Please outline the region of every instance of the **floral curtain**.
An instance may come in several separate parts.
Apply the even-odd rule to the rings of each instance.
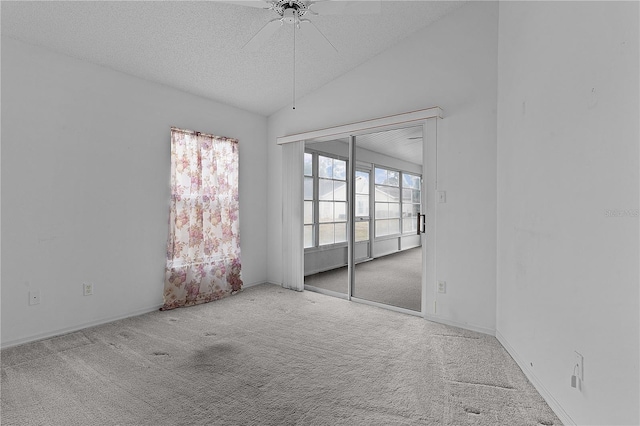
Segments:
[[[171,199],[163,310],[209,302],[239,291],[242,287],[240,255],[238,185],[238,140],[171,128]]]

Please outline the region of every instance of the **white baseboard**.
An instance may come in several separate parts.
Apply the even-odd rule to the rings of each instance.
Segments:
[[[84,329],[108,323],[127,318],[141,315],[158,310],[164,305],[161,304],[150,307],[137,310],[121,315],[107,317],[74,326],[29,336],[1,343],[0,349],[3,349],[37,341],[74,332]],[[264,280],[247,284],[243,284],[243,289],[263,284],[265,284]]]
[[[495,335],[497,339],[516,362],[526,376],[564,425],[576,425],[576,422],[569,416],[561,405],[546,388],[537,377],[522,358],[501,334],[497,329]]]
[[[44,333],[37,334],[6,342],[2,342],[0,348],[3,349],[19,345],[33,342],[78,331],[84,329],[104,324],[123,319],[140,315],[159,310],[164,305],[160,304],[155,306],[141,309],[121,315],[107,317],[81,324]]]
[[[257,281],[259,282],[247,283],[243,283],[242,289],[247,288],[248,288],[263,284],[267,284],[267,282],[263,281]]]
[[[315,269],[309,271],[305,271],[304,274],[306,276],[314,275],[320,273],[326,272],[345,267],[348,266],[345,264],[334,264],[336,265],[332,265],[321,268]]]
[[[428,314],[425,315],[425,319],[434,322],[438,323],[452,326],[493,336],[495,336],[496,331],[493,329],[481,326],[466,323],[462,323],[455,321]]]

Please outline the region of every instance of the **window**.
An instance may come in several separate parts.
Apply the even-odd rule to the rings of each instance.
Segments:
[[[374,170],[375,174],[375,236],[379,237],[396,234],[400,234],[400,213],[401,209],[400,186],[400,172],[376,167]]]
[[[369,223],[370,225],[370,200],[369,195],[370,189],[370,171],[358,170],[357,169],[355,177],[355,196],[356,200],[355,211],[355,215],[356,219],[355,224],[355,242],[368,241],[370,238]]]
[[[417,216],[420,211],[421,193],[421,180],[419,176],[403,173],[402,176],[402,201],[403,233],[415,233],[417,230]]]
[[[338,243],[347,242],[347,197],[346,174],[346,161],[328,157],[322,155],[318,155],[318,176],[319,246]]]
[[[312,247],[315,245],[314,206],[314,194],[313,163],[313,156],[309,153],[305,153],[304,156],[304,248]]]
[[[347,242],[347,162],[341,159],[315,153],[306,152],[304,158],[304,247],[307,248]]]
[[[166,262],[164,300],[163,310],[203,303],[218,299],[241,289],[242,285],[240,256],[238,186],[238,140],[221,137],[171,127],[171,192],[169,218],[169,233]]]
[[[394,236],[416,232],[416,220],[421,204],[421,177],[410,173],[374,166],[373,171],[363,168],[355,171],[355,219],[354,224],[355,242],[369,241],[371,233],[370,226],[373,225],[373,234],[376,238]],[[347,164],[346,160],[315,152],[304,152],[304,248],[312,248],[347,242]],[[370,192],[373,187],[374,193],[372,200]],[[371,211],[371,201],[375,210]]]
[[[408,173],[375,167],[375,236],[380,237],[417,232],[417,216],[420,210],[421,197],[420,176]]]

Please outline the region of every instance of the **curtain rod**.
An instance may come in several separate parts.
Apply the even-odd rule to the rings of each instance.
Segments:
[[[183,129],[172,126],[170,131],[173,131],[188,134],[213,138],[215,139],[219,139],[227,141],[234,143],[239,143],[238,139],[221,136],[205,133],[200,132],[186,129]]]

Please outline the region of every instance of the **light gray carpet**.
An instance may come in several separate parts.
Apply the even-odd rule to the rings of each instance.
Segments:
[[[434,323],[420,318],[310,292],[295,292],[271,285],[261,285],[209,304],[163,312],[156,312],[1,351],[1,373],[2,425],[431,425],[560,425],[557,418],[495,338]]]
[[[364,299],[420,312],[421,308],[421,287],[422,249],[418,247],[378,258],[365,262],[356,265],[355,282],[352,296]],[[347,266],[305,277],[305,285],[308,285],[345,294],[347,293],[348,279]]]

